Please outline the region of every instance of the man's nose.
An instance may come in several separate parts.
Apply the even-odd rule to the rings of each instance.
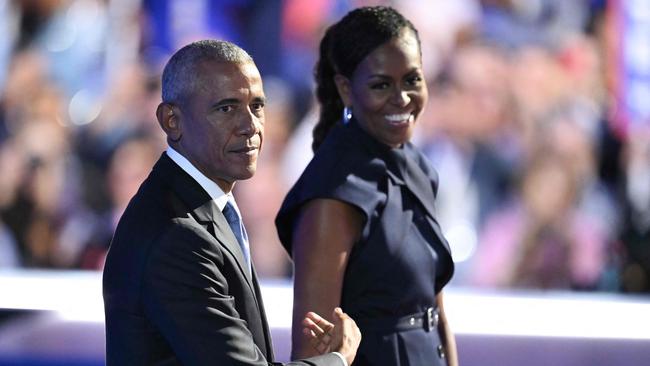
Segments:
[[[258,133],[260,129],[259,117],[255,116],[250,110],[246,110],[241,119],[240,120],[238,132],[242,135],[248,136],[252,136]]]

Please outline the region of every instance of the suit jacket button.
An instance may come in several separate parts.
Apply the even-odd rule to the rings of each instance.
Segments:
[[[437,348],[438,354],[440,358],[445,358],[445,354],[444,349],[442,345],[438,345]]]

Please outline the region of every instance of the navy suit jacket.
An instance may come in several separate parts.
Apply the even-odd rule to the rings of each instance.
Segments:
[[[268,365],[273,359],[272,343],[256,275],[248,271],[240,248],[226,220],[216,205],[198,183],[164,153],[128,206],[117,227],[106,261],[103,277],[103,291],[105,308],[107,365]],[[337,355],[327,354],[291,364],[300,365],[342,365]]]

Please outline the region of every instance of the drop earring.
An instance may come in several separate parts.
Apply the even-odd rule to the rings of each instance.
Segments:
[[[342,121],[343,119],[343,124],[348,124],[352,117],[352,111],[351,107],[345,106],[343,110],[343,114]]]

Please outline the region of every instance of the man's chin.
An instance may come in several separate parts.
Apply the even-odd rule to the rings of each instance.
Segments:
[[[253,177],[256,171],[256,164],[252,164],[254,165],[246,167],[239,175],[238,175],[236,179],[239,180],[245,180],[249,179]]]

